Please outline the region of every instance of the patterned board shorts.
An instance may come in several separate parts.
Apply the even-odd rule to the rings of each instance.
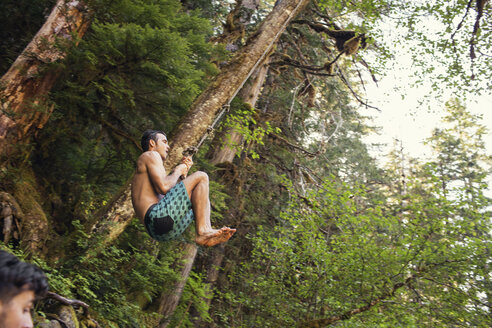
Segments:
[[[190,199],[183,182],[180,182],[167,192],[159,202],[151,206],[146,212],[144,220],[145,226],[151,237],[156,240],[161,241],[166,241],[175,239],[182,235],[182,234],[194,219],[194,216]]]

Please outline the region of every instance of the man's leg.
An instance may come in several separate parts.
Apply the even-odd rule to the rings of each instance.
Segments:
[[[196,241],[199,244],[207,246],[212,246],[226,241],[233,235],[236,230],[226,227],[221,228],[220,230],[213,229],[210,222],[210,216],[209,185],[208,174],[199,171],[192,174],[186,178],[183,182],[192,203],[194,214],[195,215],[197,236]]]

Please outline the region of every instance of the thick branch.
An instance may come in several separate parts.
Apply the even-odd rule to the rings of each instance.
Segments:
[[[331,29],[324,24],[319,22],[310,21],[308,20],[301,19],[297,20],[294,20],[292,23],[307,25],[312,29],[318,33],[323,32],[329,35],[331,35],[333,31],[333,29]]]
[[[305,70],[318,71],[324,70],[326,68],[323,66],[312,66],[304,65],[295,60],[289,59],[284,59],[279,61],[271,62],[270,65],[275,66],[281,66],[286,65],[291,66]]]
[[[69,299],[57,294],[53,292],[48,292],[46,296],[55,300],[56,300],[65,305],[74,306],[79,306],[85,309],[89,309],[89,305],[82,301],[73,299]]]

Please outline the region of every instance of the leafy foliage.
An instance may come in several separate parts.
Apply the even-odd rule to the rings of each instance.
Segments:
[[[486,235],[477,235],[477,231],[487,231],[490,215],[483,216],[479,208],[470,209],[467,201],[458,200],[454,201],[437,196],[413,194],[406,196],[405,212],[401,217],[388,215],[382,204],[364,207],[364,191],[358,188],[327,181],[320,190],[309,194],[309,207],[303,206],[301,200],[293,196],[288,208],[279,217],[280,222],[272,229],[260,228],[253,240],[252,260],[243,264],[235,277],[240,287],[238,293],[229,292],[237,305],[242,304],[245,314],[240,318],[230,318],[228,324],[234,326],[263,324],[270,327],[288,326],[321,318],[338,316],[375,302],[378,309],[353,318],[347,317],[354,326],[374,325],[390,326],[411,324],[440,326],[445,327],[465,322],[474,326],[486,326],[489,321],[483,296],[486,289],[482,266],[487,256]],[[459,214],[466,209],[466,217]],[[377,312],[386,314],[378,317]]]
[[[231,109],[232,113],[227,116],[221,126],[221,130],[230,130],[239,133],[243,139],[241,143],[239,144],[230,138],[230,134],[227,134],[221,146],[222,147],[228,147],[236,150],[236,155],[240,156],[244,151],[254,159],[260,158],[259,156],[254,150],[253,145],[264,145],[264,137],[274,132],[278,133],[281,132],[280,128],[273,128],[269,122],[259,122],[254,118],[258,116],[257,110],[251,107],[249,104],[241,102],[237,97],[231,102]]]
[[[490,273],[488,259],[490,252],[490,199],[485,196],[490,158],[484,154],[483,136],[486,132],[477,117],[470,115],[458,100],[448,102],[450,128],[436,130],[428,142],[436,151],[436,157],[423,164],[413,160],[407,174],[395,152],[393,167],[383,172],[369,154],[361,138],[374,130],[357,111],[365,84],[351,79],[369,66],[374,81],[391,58],[381,26],[390,19],[406,30],[400,46],[410,45],[421,79],[437,73],[436,91],[440,82],[480,92],[487,89],[490,63],[486,51],[490,48],[489,21],[482,18],[479,32],[470,34],[474,8],[467,9],[467,1],[445,2],[332,1],[324,0],[310,7],[282,36],[272,57],[271,71],[255,110],[236,99],[225,125],[240,130],[247,141],[232,165],[215,168],[199,157],[198,164],[218,174],[210,187],[214,221],[240,228],[228,245],[210,307],[205,272],[208,268],[207,255],[200,258],[185,287],[181,301],[171,320],[173,326],[217,325],[235,327],[325,326],[334,323],[340,327],[452,326],[465,325],[481,327],[490,326]],[[45,211],[49,213],[56,240],[64,243],[49,245],[53,259],[33,259],[47,272],[53,291],[91,303],[91,312],[104,327],[155,327],[161,316],[156,314],[159,295],[179,277],[171,265],[175,262],[175,243],[152,243],[141,224],[134,222],[116,242],[99,254],[92,254],[85,227],[93,212],[105,205],[132,174],[134,160],[140,152],[137,139],[142,130],[152,127],[170,131],[227,56],[222,49],[208,44],[205,38],[222,29],[227,9],[221,1],[133,0],[91,0],[96,19],[78,47],[71,50],[66,61],[59,64],[64,72],[51,96],[56,108],[47,127],[38,134],[34,152],[31,162],[46,192]],[[24,12],[27,20],[41,24],[42,11],[54,1],[36,1],[27,12],[24,0],[15,9],[10,1],[4,2],[5,38],[0,38],[2,53],[0,70],[5,70],[35,31],[34,25],[26,28],[14,43],[8,36],[17,33],[14,24]],[[372,35],[369,51],[341,57],[333,74],[328,74],[326,65],[338,54],[333,39],[303,24],[302,20]],[[437,32],[430,36],[420,29],[428,20],[439,21]],[[462,59],[472,41],[478,58]],[[447,73],[443,74],[422,53],[440,61]],[[310,74],[296,66],[281,65],[288,61],[313,68]],[[264,6],[252,20],[259,19],[265,14]],[[460,15],[466,16],[461,27],[456,25]],[[11,169],[6,176],[15,178],[16,171]],[[198,155],[204,157],[207,144]],[[484,18],[491,9],[487,3]]]
[[[214,66],[207,61],[214,51],[204,38],[212,32],[207,22],[195,13],[183,13],[177,0],[158,1],[94,1],[95,21],[78,47],[73,49],[64,63],[64,75],[52,96],[56,109],[50,121],[37,140],[40,146],[34,157],[34,168],[43,175],[50,192],[55,209],[53,214],[60,223],[58,227],[60,232],[72,229],[69,222],[64,222],[67,212],[81,220],[108,201],[132,174],[134,160],[140,151],[138,139],[143,129],[152,128],[170,131],[204,85],[207,76],[215,72]]]

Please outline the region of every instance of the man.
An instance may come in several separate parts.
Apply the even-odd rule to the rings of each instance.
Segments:
[[[191,222],[195,219],[197,236],[195,240],[197,244],[205,246],[212,246],[228,241],[236,230],[225,226],[219,230],[212,229],[210,221],[209,183],[207,174],[203,172],[196,172],[187,177],[187,173],[193,163],[191,157],[183,158],[182,163],[177,166],[171,174],[167,175],[163,163],[167,156],[170,148],[165,132],[154,130],[146,130],[143,135],[141,141],[143,152],[138,159],[136,172],[131,188],[133,206],[137,215],[143,223],[152,238],[161,241],[174,239],[181,235]],[[186,177],[183,181],[179,181],[181,176]]]
[[[21,261],[13,255],[7,252],[0,250],[0,328],[32,328],[33,324],[31,316],[31,311],[35,298],[42,296],[47,292],[48,288],[47,279],[42,270],[35,266]]]

